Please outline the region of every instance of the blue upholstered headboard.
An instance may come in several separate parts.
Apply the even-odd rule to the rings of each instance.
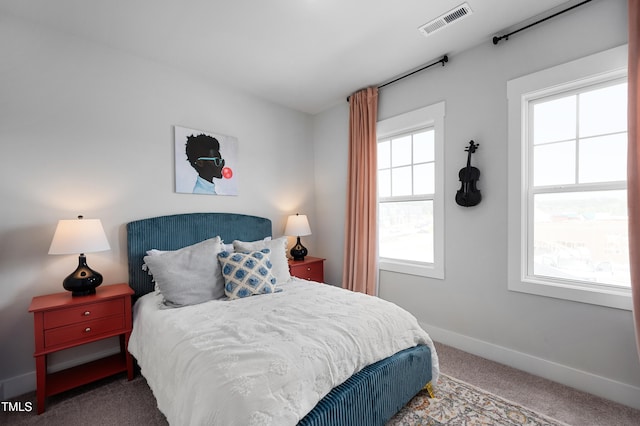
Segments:
[[[230,243],[234,240],[251,241],[259,240],[272,235],[272,225],[270,219],[253,216],[229,213],[190,213],[156,217],[133,221],[127,224],[127,239],[129,282],[130,287],[134,290],[136,298],[152,291],[154,287],[151,276],[146,272],[142,270],[143,260],[147,250],[153,249],[164,250],[174,250],[194,244],[219,235],[225,243]]]

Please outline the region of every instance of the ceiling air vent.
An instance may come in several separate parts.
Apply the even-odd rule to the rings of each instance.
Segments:
[[[418,29],[423,35],[428,36],[441,29],[471,14],[472,10],[467,3],[464,3],[459,6],[449,11],[435,19],[419,27]]]

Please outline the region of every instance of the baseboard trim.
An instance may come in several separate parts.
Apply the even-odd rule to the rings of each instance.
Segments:
[[[565,385],[640,410],[640,387],[627,384],[524,353],[434,326],[420,322],[421,327],[428,332],[432,339],[442,343],[470,353]]]
[[[5,401],[25,394],[36,390],[36,372],[32,371],[21,375],[8,378],[0,382],[0,400]],[[120,352],[119,347],[114,347],[75,358],[49,366],[49,373],[59,371],[115,354]]]
[[[35,390],[36,386],[36,372],[31,372],[5,379],[0,384],[2,391],[1,398],[3,402],[13,398],[20,396]]]

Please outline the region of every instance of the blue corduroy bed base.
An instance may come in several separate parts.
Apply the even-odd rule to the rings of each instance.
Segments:
[[[366,367],[343,383],[335,388],[318,403],[316,407],[299,422],[297,426],[382,426],[405,405],[431,380],[431,356],[430,349],[426,346],[417,346],[402,351],[388,358]]]

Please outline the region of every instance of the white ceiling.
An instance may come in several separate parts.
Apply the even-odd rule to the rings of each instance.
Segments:
[[[552,9],[564,8],[577,2],[562,0],[465,0],[473,13],[426,38],[416,28],[460,5],[464,0],[154,0],[0,0],[0,10],[105,45],[206,77],[219,84],[225,84],[287,107],[314,114],[345,100],[349,94],[364,87],[388,81],[448,54],[453,62],[456,53],[481,43],[491,43],[491,38],[502,31]]]

